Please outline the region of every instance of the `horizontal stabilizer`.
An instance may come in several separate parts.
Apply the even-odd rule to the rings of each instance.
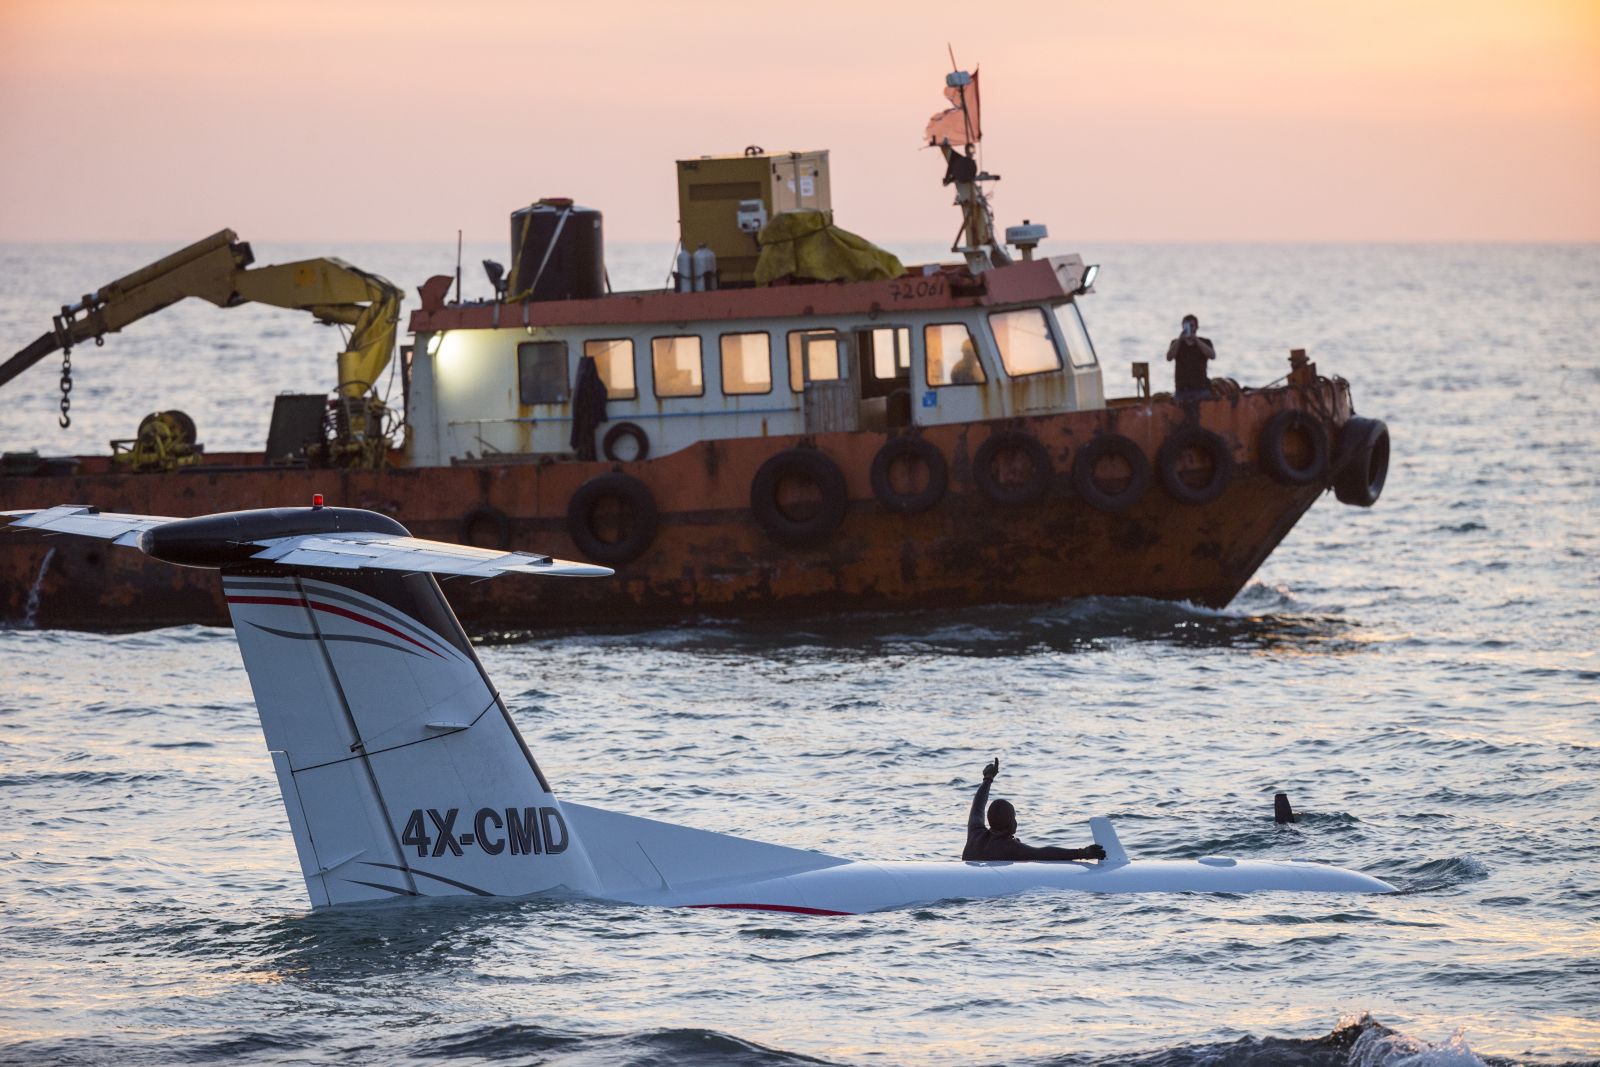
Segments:
[[[817,852],[776,845],[566,802],[562,806],[576,839],[582,841],[596,875],[602,897],[643,902],[728,883],[747,885],[842,865],[849,861]]]
[[[263,509],[185,519],[100,512],[97,508],[81,505],[1,512],[0,516],[14,520],[9,527],[96,538],[139,549],[156,558],[185,565],[218,567],[259,563],[322,570],[389,571],[489,578],[508,573],[568,577],[605,577],[615,572],[608,567],[562,560],[526,552],[494,550],[416,538],[389,517],[355,509],[324,508],[319,503],[310,508]]]
[[[121,545],[135,546],[137,537],[141,532],[178,520],[170,517],[109,513],[84,505],[60,505],[50,508],[0,512],[0,516],[15,520],[9,528],[29,528],[51,533],[69,534],[114,541]]]
[[[523,552],[506,552],[383,533],[344,531],[296,536],[259,542],[264,548],[254,558],[288,566],[346,569],[372,569],[482,577],[513,573],[553,576],[604,577],[614,573],[610,568],[561,560]]]

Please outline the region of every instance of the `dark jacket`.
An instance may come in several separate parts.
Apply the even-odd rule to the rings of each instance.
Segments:
[[[993,780],[985,780],[976,792],[969,815],[967,840],[962,856],[963,861],[1003,860],[1008,861],[1048,861],[1089,860],[1096,857],[1087,850],[1069,849],[1051,846],[1037,847],[1022,843],[1013,835],[999,835],[988,829],[984,812]]]
[[[595,439],[598,426],[607,421],[608,391],[598,373],[594,357],[584,356],[579,359],[576,387],[572,399],[573,422],[569,442],[579,460],[592,461],[597,458]]]
[[[1180,337],[1172,341],[1167,352],[1167,361],[1176,363],[1175,374],[1175,392],[1209,392],[1209,375],[1206,366],[1207,362],[1217,358],[1212,343],[1208,338],[1196,337],[1191,340]]]

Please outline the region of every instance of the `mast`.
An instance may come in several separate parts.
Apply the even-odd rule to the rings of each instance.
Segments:
[[[955,203],[962,212],[962,225],[950,250],[963,255],[970,270],[975,274],[1011,262],[994,234],[992,210],[982,183],[999,180],[999,176],[982,170],[978,156],[978,147],[981,140],[981,107],[978,73],[953,69],[946,77],[945,96],[953,106],[930,119],[927,131],[930,144],[940,148],[947,162],[943,184],[955,186]]]

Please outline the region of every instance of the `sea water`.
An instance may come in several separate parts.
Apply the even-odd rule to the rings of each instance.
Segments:
[[[228,630],[189,627],[118,635],[0,629],[0,1061],[490,1062],[1359,1064],[1560,1063],[1600,1058],[1600,248],[1593,246],[1104,246],[1079,249],[1103,271],[1084,307],[1113,396],[1131,392],[1130,360],[1150,360],[1158,388],[1169,381],[1160,355],[1189,311],[1220,353],[1215,373],[1260,386],[1284,375],[1291,346],[1351,383],[1358,413],[1388,421],[1395,459],[1381,503],[1367,511],[1320,500],[1226,611],[1129,599],[735,625],[714,620],[644,631],[494,634],[480,655],[561,797],[853,858],[954,858],[980,767],[996,755],[1026,841],[1085,845],[1088,816],[1109,814],[1135,857],[1305,857],[1367,871],[1401,887],[1398,896],[1083,896],[1045,892],[845,918],[647,909],[551,900],[413,902],[311,913],[239,656]],[[275,392],[328,389],[340,337],[293,312],[187,303],[73,353],[72,429],[57,428],[59,356],[5,387],[0,448],[99,453],[152,410],[184,408],[213,452],[262,446]],[[0,247],[0,336],[13,351],[44,331],[58,306],[171,249],[160,245]],[[334,253],[407,286],[454,269],[454,245],[257,246],[261,263]],[[660,285],[671,248],[626,245],[610,254],[618,288]],[[1287,789],[1303,821],[1274,826],[1271,794]],[[500,248],[467,254],[466,296],[488,293],[475,262]]]

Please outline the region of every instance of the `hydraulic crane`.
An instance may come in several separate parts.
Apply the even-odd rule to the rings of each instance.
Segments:
[[[0,365],[0,387],[55,351],[64,352],[61,426],[70,425],[70,351],[89,339],[102,346],[105,336],[188,297],[197,297],[224,308],[252,302],[307,311],[321,323],[346,326],[350,331],[346,347],[338,356],[338,377],[329,426],[313,460],[331,465],[373,467],[384,465],[391,442],[385,426],[386,409],[374,385],[391,360],[396,344],[402,291],[388,280],[331,257],[256,267],[250,245],[226,228],[86,295],[76,304],[63,306],[47,332]]]

